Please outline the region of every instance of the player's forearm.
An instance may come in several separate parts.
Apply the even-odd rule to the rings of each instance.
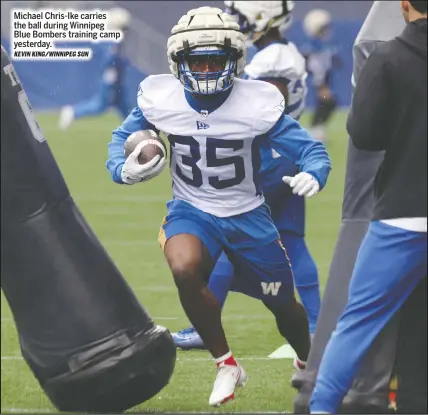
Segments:
[[[312,175],[316,179],[319,184],[321,189],[325,186],[331,169],[331,163],[327,152],[323,144],[312,140],[313,142],[309,145],[302,146],[301,150],[302,152],[300,159],[295,162],[299,166],[301,172],[305,172]],[[284,152],[280,155],[286,156],[287,152]]]
[[[325,147],[321,142],[318,142],[311,139],[310,143],[302,145],[302,154],[300,162],[296,164],[300,164],[300,171],[310,174],[317,179],[321,189],[325,186],[331,169],[331,162]]]
[[[321,189],[324,187],[327,181],[331,168],[330,160],[320,153],[320,157],[317,156],[313,162],[309,163],[304,167],[301,167],[301,171],[303,171],[310,174],[317,179]]]
[[[325,147],[322,143],[315,140],[311,137],[307,130],[301,127],[299,123],[294,120],[291,117],[285,116],[270,132],[269,135],[272,147],[281,155],[292,159],[294,163],[300,166],[300,171],[308,173],[317,179],[321,189],[325,186],[329,174],[331,169],[331,164],[329,156]]]
[[[124,149],[124,145],[126,138],[124,139],[120,136],[113,132],[113,137],[111,141],[108,146],[108,158],[106,166],[109,171],[113,181],[119,184],[123,184],[121,177],[121,173],[123,165],[125,161]]]

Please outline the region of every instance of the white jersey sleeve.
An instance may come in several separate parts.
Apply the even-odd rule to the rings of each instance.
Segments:
[[[286,113],[296,119],[300,117],[305,107],[305,102],[307,91],[306,80],[307,76],[305,59],[301,54],[293,43],[289,42],[287,44],[279,43],[275,43],[268,46],[255,54],[252,60],[245,68],[245,73],[250,79],[279,78],[287,83],[288,91],[288,104],[285,109]]]

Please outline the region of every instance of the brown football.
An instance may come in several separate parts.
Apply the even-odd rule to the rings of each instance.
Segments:
[[[135,149],[138,144],[143,141],[149,141],[142,149],[138,159],[139,164],[144,164],[148,162],[153,159],[157,155],[162,156],[167,154],[166,146],[160,137],[154,131],[150,130],[141,130],[131,134],[126,141],[124,147],[124,153],[127,158]],[[160,144],[161,148],[155,143]]]

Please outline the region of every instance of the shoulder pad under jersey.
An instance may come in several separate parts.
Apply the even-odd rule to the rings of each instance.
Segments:
[[[261,135],[269,131],[274,126],[281,116],[284,111],[284,97],[277,87],[265,81],[251,80],[245,80],[235,79],[235,87],[239,88],[239,92],[242,96],[243,102],[250,103],[254,114],[255,122],[254,127],[255,131],[255,135]]]
[[[255,54],[251,61],[245,68],[245,73],[252,79],[272,77],[270,78],[279,78],[294,79],[302,77],[306,71],[304,58],[293,43],[289,43],[287,44],[272,44]]]
[[[182,87],[179,81],[171,74],[163,74],[159,75],[149,75],[140,83],[137,95],[137,102],[139,107],[145,115],[149,115],[157,108],[161,106],[163,102],[167,102],[174,88]]]

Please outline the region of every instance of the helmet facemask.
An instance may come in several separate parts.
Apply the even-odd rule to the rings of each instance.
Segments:
[[[185,89],[193,93],[203,95],[210,95],[219,93],[228,89],[233,85],[233,81],[237,71],[237,65],[238,55],[233,49],[216,46],[204,46],[190,49],[186,48],[177,54],[179,78]]]

